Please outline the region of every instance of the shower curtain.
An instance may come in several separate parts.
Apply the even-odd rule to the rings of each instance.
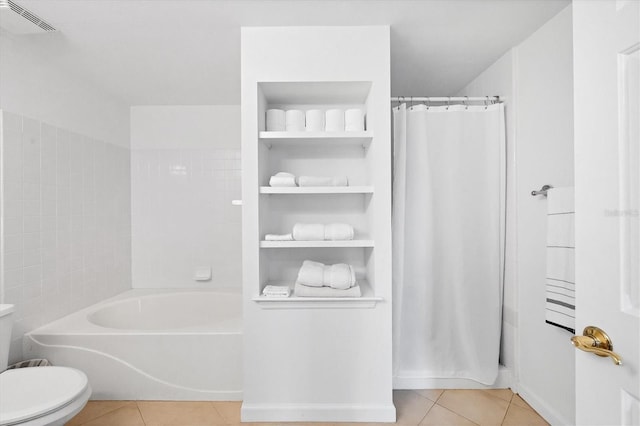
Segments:
[[[505,134],[503,105],[431,107],[420,105],[408,109],[404,104],[394,109],[393,256],[394,368],[397,381],[419,385],[420,380],[438,378],[468,378],[484,384],[494,384],[498,374],[501,327],[504,234]]]

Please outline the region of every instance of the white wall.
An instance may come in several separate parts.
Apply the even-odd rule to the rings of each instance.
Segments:
[[[20,114],[65,129],[109,143],[122,146],[129,146],[129,114],[128,105],[100,88],[85,75],[80,75],[77,70],[62,68],[57,63],[57,58],[65,54],[67,47],[62,35],[58,33],[33,36],[15,36],[0,29],[0,109]]]
[[[574,350],[569,343],[570,333],[545,324],[546,222],[546,200],[541,197],[532,197],[529,193],[547,183],[557,187],[573,185],[573,111],[572,22],[571,7],[567,7],[528,38],[479,76],[461,92],[465,95],[498,94],[505,97],[507,108],[508,151],[512,164],[508,172],[510,179],[508,222],[508,253],[503,330],[503,362],[511,367],[510,359],[515,361],[516,382],[514,386],[533,407],[554,424],[572,424],[575,416],[574,361]]]
[[[224,106],[137,106],[131,108],[131,135],[133,288],[149,287],[180,288],[204,286],[240,286],[242,274],[241,255],[241,207],[231,205],[231,200],[241,198],[240,179],[240,110],[238,105]],[[193,277],[196,266],[212,266],[214,279],[208,282],[196,282]]]
[[[66,43],[62,35],[16,36],[0,30],[0,108],[2,112],[2,195],[0,200],[2,231],[2,265],[0,277],[0,302],[16,304],[10,361],[20,360],[22,354],[21,339],[23,333],[130,287],[130,232],[129,128],[128,106],[90,81],[89,77],[59,66],[57,58],[64,54]]]

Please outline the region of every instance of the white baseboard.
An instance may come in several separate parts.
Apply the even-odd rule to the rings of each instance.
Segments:
[[[513,385],[513,375],[511,370],[505,367],[501,366],[495,383],[491,385],[485,385],[470,379],[460,378],[442,378],[426,377],[417,375],[411,376],[393,376],[393,389],[484,389],[511,388]]]
[[[387,422],[392,423],[396,421],[396,412],[393,404],[383,405],[324,404],[252,404],[244,402],[241,409],[241,422],[289,422],[293,421],[302,422]]]
[[[537,395],[521,384],[519,384],[517,393],[539,414],[549,423],[552,425],[568,425],[575,424],[575,421],[570,419],[566,419],[555,410],[550,407],[543,399],[538,397]]]

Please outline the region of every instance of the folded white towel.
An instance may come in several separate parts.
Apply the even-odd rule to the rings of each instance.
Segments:
[[[289,297],[290,293],[290,288],[287,286],[283,286],[267,285],[263,290],[263,295],[269,297]]]
[[[353,240],[354,236],[354,230],[352,226],[344,223],[334,223],[326,225],[320,224],[306,224],[296,223],[293,228],[292,235],[294,240],[301,241],[320,241],[324,240],[335,241]]]
[[[280,172],[270,177],[269,185],[273,187],[293,187],[297,186],[296,181],[295,175],[288,173],[284,172]]]
[[[347,109],[345,112],[345,131],[364,131],[364,111],[361,109]]]
[[[265,237],[265,241],[293,241],[293,237],[291,233],[287,234],[266,234]]]
[[[320,287],[325,286],[343,290],[350,288],[356,284],[355,272],[352,266],[347,264],[324,265],[324,264],[307,260],[303,262],[298,274],[297,282],[304,285],[314,287]]]
[[[312,109],[306,111],[306,115],[305,124],[306,131],[324,131],[325,127],[324,122],[325,124],[325,116],[323,111],[319,109]]]
[[[336,241],[353,240],[354,238],[354,229],[351,225],[342,223],[332,223],[325,225],[324,231],[324,240]]]
[[[305,113],[300,110],[293,109],[286,111],[286,131],[305,131]]]
[[[304,224],[296,223],[293,228],[292,235],[294,240],[301,241],[319,241],[324,240],[325,234],[325,226],[322,224]]]
[[[345,119],[344,110],[340,109],[328,109],[325,114],[326,119],[325,122],[325,131],[330,132],[341,132],[345,131]]]
[[[266,111],[266,131],[285,131],[286,127],[286,122],[285,111],[280,109],[270,109]]]
[[[294,288],[294,295],[298,297],[362,297],[360,286],[357,284],[346,290],[340,290],[328,287],[313,287],[304,285],[300,283],[296,282]]]
[[[306,176],[300,176],[298,180],[299,187],[306,187],[329,186],[348,186],[348,179],[346,176],[330,177]]]
[[[324,271],[325,265],[319,262],[305,260],[303,264],[298,273],[297,281],[307,286],[320,287],[324,286]]]

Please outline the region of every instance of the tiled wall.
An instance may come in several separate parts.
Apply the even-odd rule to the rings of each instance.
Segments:
[[[231,200],[241,198],[240,179],[240,149],[135,149],[131,151],[132,180],[133,278],[134,287],[157,287],[172,288],[241,286],[241,207],[231,205]],[[196,282],[193,277],[196,266],[212,266],[214,279],[210,282]]]
[[[96,140],[7,112],[2,112],[2,278],[3,302],[16,304],[11,352],[12,361],[20,357],[22,334],[43,324],[125,290],[131,287],[130,176],[129,149]]]

